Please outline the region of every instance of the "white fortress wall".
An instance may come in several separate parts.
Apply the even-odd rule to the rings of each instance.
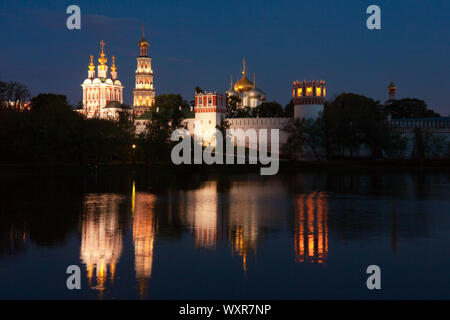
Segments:
[[[259,129],[267,129],[267,139],[268,147],[270,147],[271,141],[271,130],[275,129],[279,129],[279,138],[280,150],[282,145],[286,144],[288,137],[287,132],[283,130],[286,125],[293,119],[290,118],[232,118],[227,120],[229,124],[230,128],[234,130],[241,129],[245,131],[249,129],[255,129],[257,134],[259,135]],[[248,148],[248,140],[246,140],[245,144]]]

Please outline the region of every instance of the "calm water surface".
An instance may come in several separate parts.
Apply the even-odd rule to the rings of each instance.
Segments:
[[[12,176],[0,178],[0,298],[89,299],[237,299],[242,298],[297,299],[362,298],[367,299],[450,298],[450,174],[446,172],[413,173],[310,173],[280,174],[274,177],[262,177],[257,174],[195,174],[175,175],[153,172],[140,174],[39,176]],[[373,264],[380,265],[382,273],[382,290],[374,292],[366,289],[366,267]],[[70,265],[80,265],[82,276],[82,290],[69,291],[66,287],[66,268]]]

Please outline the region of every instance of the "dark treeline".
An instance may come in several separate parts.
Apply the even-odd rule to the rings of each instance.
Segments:
[[[21,112],[14,109],[4,108],[0,109],[0,132],[1,158],[3,163],[53,163],[64,162],[77,163],[107,161],[116,159],[127,160],[130,152],[129,148],[135,131],[125,117],[117,122],[98,119],[85,119],[69,105],[65,96],[52,94],[40,94],[31,100],[31,110]]]
[[[130,120],[126,113],[120,114],[118,121],[99,119],[86,119],[74,109],[67,101],[66,96],[54,94],[39,94],[31,100],[29,109],[23,110],[7,107],[4,103],[0,109],[0,127],[1,163],[14,164],[55,164],[60,163],[83,164],[141,161],[147,162],[166,161],[170,160],[170,135],[173,129],[180,125],[183,118],[187,116],[190,109],[180,95],[171,94],[158,96],[155,101],[159,111],[147,114],[144,118],[152,119],[144,133],[136,136],[134,121]]]
[[[390,105],[383,105],[373,99],[360,95],[348,93],[343,93],[325,104],[323,114],[316,120],[305,120],[295,119],[284,129],[290,134],[285,151],[289,154],[294,154],[306,148],[310,149],[317,159],[325,158],[330,159],[336,159],[353,158],[364,146],[372,159],[389,158],[387,159],[405,158],[407,149],[408,139],[391,126],[387,118],[419,118],[440,117],[440,115],[428,109],[423,101],[415,99],[394,100]],[[449,143],[445,138],[417,128],[414,133],[413,158],[438,158],[443,156],[448,157],[449,153]]]

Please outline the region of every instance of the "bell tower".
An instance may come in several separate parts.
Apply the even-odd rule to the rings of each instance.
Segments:
[[[155,93],[153,79],[154,74],[151,65],[151,59],[148,55],[148,51],[149,43],[145,38],[144,29],[144,24],[142,30],[142,38],[138,43],[140,51],[140,54],[137,58],[137,68],[135,74],[136,81],[135,85],[134,94],[133,111],[135,117],[139,117],[144,113],[151,110],[151,109],[155,104]]]
[[[393,81],[391,81],[390,85],[388,87],[389,100],[387,101],[391,101],[396,99],[396,96],[397,88]]]

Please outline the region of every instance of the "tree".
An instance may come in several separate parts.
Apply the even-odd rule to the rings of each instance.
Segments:
[[[414,148],[413,155],[419,159],[432,158],[436,159],[445,156],[447,152],[448,142],[445,136],[426,131],[420,128],[416,128],[414,132]]]
[[[421,118],[440,117],[440,114],[428,109],[427,104],[422,100],[411,98],[406,98],[408,99],[394,100],[389,104],[384,107],[385,114],[390,114],[393,119],[406,118]]]
[[[263,118],[272,117],[282,117],[283,115],[283,110],[282,106],[278,103],[274,101],[270,102],[264,102],[262,103],[258,106],[250,110],[253,117],[259,117]]]
[[[28,112],[20,112],[16,110],[0,110],[0,144],[2,144],[0,161],[4,162],[23,163],[93,163],[117,161],[126,161],[130,159],[130,151],[134,138],[134,126],[126,115],[120,116],[119,121],[113,121],[101,119],[85,119],[68,104],[66,96],[54,94],[40,94],[32,99],[32,109]]]
[[[239,106],[241,102],[241,99],[237,96],[229,95],[231,96],[227,96],[227,102],[226,100],[227,108],[226,114],[227,118],[237,118],[238,111],[240,108]]]
[[[384,136],[382,149],[384,157],[390,159],[399,159],[404,158],[408,143],[408,139],[399,133],[395,131],[391,129],[386,131]]]
[[[290,118],[294,117],[294,104],[292,98],[289,103],[284,107],[284,116],[286,117],[290,117]]]
[[[40,94],[36,96],[31,99],[31,110],[35,112],[50,112],[54,111],[58,109],[72,110],[72,108],[69,104],[65,95],[47,93],[45,94]]]
[[[321,160],[321,155],[320,148],[322,148],[324,144],[325,138],[324,140],[325,131],[323,118],[319,117],[318,119],[296,119],[291,122],[283,129],[289,133],[288,140],[286,146],[286,151],[291,154],[298,152],[305,152],[305,148],[308,147],[312,151],[314,155],[317,160]]]
[[[173,143],[171,142],[170,137],[173,131],[181,127],[184,116],[183,108],[189,108],[187,102],[183,100],[179,94],[164,94],[156,97],[155,105],[159,112],[152,111],[151,116],[151,121],[148,122],[145,131],[141,133],[138,139],[138,153],[146,162],[159,161],[167,161],[170,156],[170,150]]]
[[[16,82],[12,82],[5,83],[7,82],[0,82],[0,106],[6,107],[4,106],[10,107],[14,109],[18,109],[29,99],[30,95],[27,87],[23,84]]]
[[[197,94],[205,92],[204,91],[201,87],[197,86],[195,88],[195,93]]]
[[[336,153],[341,157],[345,156],[345,151],[349,152],[350,158],[352,158],[355,152],[359,150],[360,146],[364,144],[368,146],[372,151],[373,156],[379,155],[380,143],[378,135],[383,119],[383,113],[379,102],[365,96],[349,93],[343,93],[335,98],[334,100],[326,103],[324,110],[324,118],[326,130],[326,147],[328,155],[332,155]]]

